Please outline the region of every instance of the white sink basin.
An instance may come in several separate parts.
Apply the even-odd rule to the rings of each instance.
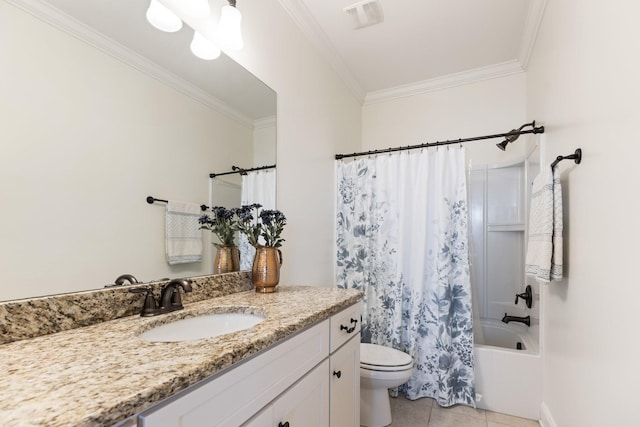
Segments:
[[[240,313],[220,313],[218,314],[212,314],[183,319],[164,324],[156,327],[139,335],[141,339],[154,342],[175,342],[196,340],[206,338],[214,337],[250,328],[263,321],[265,317],[260,315]]]

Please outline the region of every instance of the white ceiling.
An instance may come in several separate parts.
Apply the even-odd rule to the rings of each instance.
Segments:
[[[354,30],[351,18],[343,12],[344,8],[361,0],[278,0],[297,24],[318,47],[359,100],[365,104],[525,71],[546,0],[378,0],[385,18],[382,23]],[[150,0],[6,0],[67,31],[130,64],[170,84],[193,97],[215,107],[229,108],[234,115],[248,122],[275,115],[275,93],[224,54],[215,61],[204,61],[194,57],[188,48],[193,32],[186,25],[178,33],[166,34],[148,25],[144,16]],[[227,0],[209,0],[214,11],[218,10]],[[251,8],[251,0],[238,0],[238,9]]]
[[[324,53],[358,97],[369,102],[466,82],[524,71],[546,0],[377,0],[385,17],[382,23],[354,30],[353,19],[344,12],[344,8],[361,0],[279,0],[296,22]]]

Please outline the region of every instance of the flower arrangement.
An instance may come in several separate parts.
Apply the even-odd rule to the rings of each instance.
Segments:
[[[286,223],[286,218],[284,214],[277,210],[261,210],[262,206],[259,204],[253,204],[243,206],[236,211],[237,219],[236,228],[247,236],[248,241],[252,246],[256,247],[260,244],[260,237],[264,238],[264,246],[273,247],[280,247],[285,240],[280,237]]]
[[[211,215],[206,213],[201,216],[198,221],[201,224],[200,229],[205,229],[210,231],[216,235],[222,245],[226,245],[230,246],[235,245],[235,232],[238,231],[236,218],[239,210],[240,209],[234,208],[229,209],[219,206],[210,207]],[[202,205],[201,208],[204,211],[208,210],[208,206]]]

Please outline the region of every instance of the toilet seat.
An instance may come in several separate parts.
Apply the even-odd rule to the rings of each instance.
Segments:
[[[360,343],[360,368],[365,370],[387,372],[405,371],[412,368],[413,364],[413,359],[407,354],[401,351],[391,348],[373,344]]]

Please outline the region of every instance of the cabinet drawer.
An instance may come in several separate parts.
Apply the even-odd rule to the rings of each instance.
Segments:
[[[330,320],[331,324],[331,337],[330,352],[332,353],[360,331],[361,325],[361,303],[358,303],[332,316]]]
[[[248,419],[328,356],[329,340],[329,319],[277,345],[271,349],[202,384],[187,390],[151,409],[141,414],[139,418],[139,425],[143,427],[160,427],[179,426],[183,427],[220,426],[238,426]]]

